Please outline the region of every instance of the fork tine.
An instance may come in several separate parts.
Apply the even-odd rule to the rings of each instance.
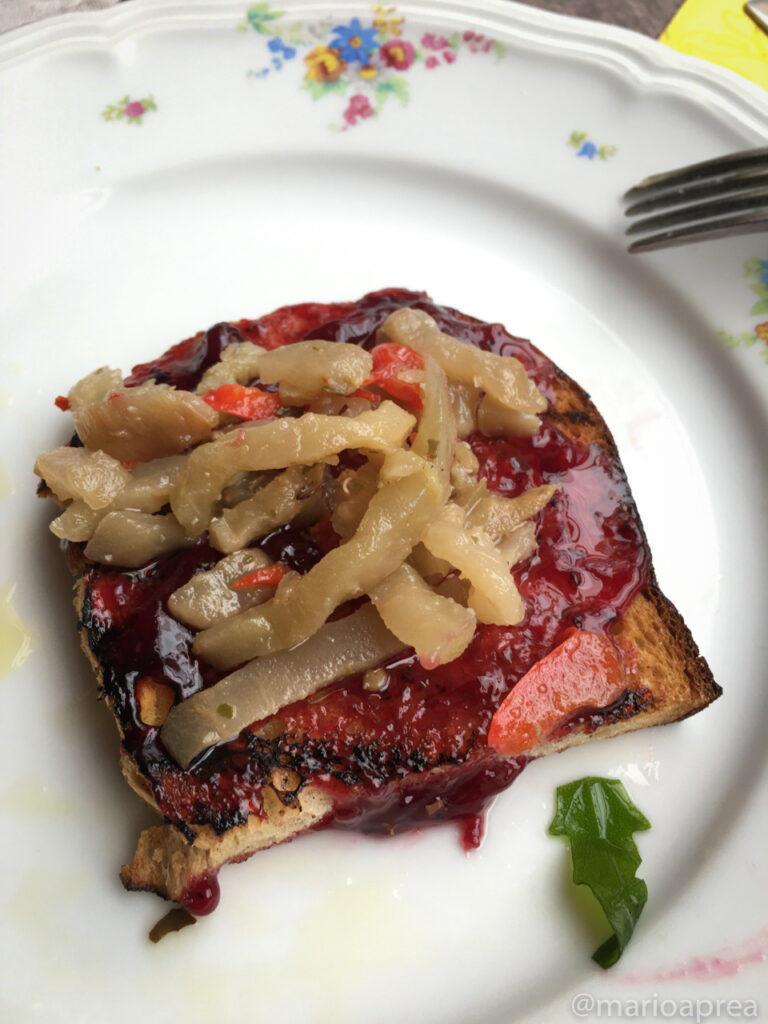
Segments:
[[[634,241],[628,248],[629,253],[639,253],[669,247],[732,236],[768,231],[768,210],[758,214],[752,213],[723,218],[672,229]]]
[[[768,147],[761,147],[704,161],[675,170],[649,176],[637,185],[627,191],[623,197],[627,201],[650,198],[652,194],[680,187],[689,183],[711,178],[743,173],[752,169],[768,166]]]
[[[636,234],[653,230],[670,228],[685,224],[743,212],[768,213],[768,188],[763,188],[746,194],[721,198],[676,208],[657,215],[646,217],[636,221],[627,229],[626,234]]]
[[[697,200],[702,200],[714,197],[724,197],[732,192],[742,192],[768,186],[768,170],[760,172],[741,175],[729,178],[698,182],[688,185],[675,187],[634,203],[625,210],[626,216],[633,216]]]
[[[626,215],[651,214],[635,221],[626,231],[626,235],[646,235],[635,240],[629,247],[631,254],[687,243],[768,230],[768,146],[708,160],[672,171],[651,176],[626,192],[624,198],[632,204],[626,209]]]

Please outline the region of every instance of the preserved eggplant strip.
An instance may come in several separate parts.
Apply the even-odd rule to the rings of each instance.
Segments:
[[[106,513],[106,509],[95,510],[89,507],[85,501],[77,499],[70,503],[58,517],[51,522],[49,528],[59,539],[74,542],[84,542],[90,540],[98,524]]]
[[[502,404],[510,408],[532,413],[544,411],[548,404],[528,377],[523,365],[514,357],[497,355],[459,341],[441,331],[434,319],[422,311],[404,307],[391,314],[380,328],[387,338],[412,349],[425,356],[432,356],[441,366],[451,380],[482,389]]]
[[[114,393],[104,401],[88,405],[74,412],[75,429],[86,448],[98,449],[122,461],[141,462],[180,453],[208,438],[219,420],[219,415],[195,394],[157,385]]]
[[[422,537],[423,543],[432,554],[451,563],[471,583],[468,604],[475,612],[479,622],[501,625],[516,625],[524,618],[525,607],[503,555],[495,548],[486,532],[478,527],[470,530],[465,528],[463,510],[454,504],[447,504],[427,526]]]
[[[425,474],[417,474],[385,484],[373,497],[357,531],[347,542],[329,552],[303,576],[282,582],[272,600],[198,634],[193,646],[193,651],[219,669],[233,668],[251,658],[269,654],[295,646],[316,632],[334,610],[346,601],[367,593],[405,560],[439,507],[433,492],[425,484]]]
[[[312,339],[269,351],[261,359],[260,376],[263,383],[269,384],[278,383],[281,400],[287,405],[302,405],[323,392],[339,395],[347,395],[360,388],[371,375],[372,359],[370,352],[356,346]]]
[[[248,385],[259,376],[261,359],[266,350],[250,342],[233,342],[222,351],[221,359],[206,370],[196,388],[196,394],[201,395],[224,384],[233,384]]]
[[[124,388],[124,381],[121,371],[104,366],[94,371],[76,383],[69,391],[67,396],[71,410],[76,411],[88,405],[106,400],[109,395]]]
[[[486,394],[481,400],[477,409],[477,428],[489,437],[505,436],[533,436],[539,432],[541,425],[539,417],[534,413],[511,409]]]
[[[90,509],[97,510],[106,508],[129,481],[131,475],[116,459],[103,451],[65,446],[61,446],[39,456],[35,463],[34,472],[40,476],[61,503],[70,499],[81,499]]]
[[[414,548],[408,560],[421,576],[431,584],[441,580],[453,571],[454,567],[447,561],[436,557],[425,547],[423,543],[419,543]]]
[[[507,534],[500,539],[496,546],[511,568],[529,557],[535,552],[537,545],[535,525],[530,521],[526,521],[515,528],[511,533]]]
[[[466,648],[473,638],[477,620],[474,611],[457,603],[450,598],[437,594],[411,566],[404,564],[370,591],[369,595],[387,627],[407,646],[414,648],[423,667],[429,670],[457,658]]]
[[[190,535],[199,535],[209,524],[217,500],[225,486],[244,470],[282,469],[292,465],[312,465],[350,448],[359,448],[386,453],[400,448],[415,424],[415,418],[390,401],[384,401],[378,408],[354,417],[326,416],[307,413],[297,419],[287,418],[246,426],[217,440],[201,445],[189,454],[171,499],[171,506],[175,514]]]
[[[98,525],[85,549],[86,557],[97,562],[127,568],[138,568],[159,557],[193,543],[172,515],[156,515],[133,511],[115,511],[107,513]]]
[[[209,531],[212,546],[223,553],[228,554],[246,547],[254,540],[264,536],[271,531],[292,521],[304,510],[308,498],[317,492],[322,483],[324,467],[320,464],[313,467],[293,466],[275,477],[251,497],[222,512],[210,522]]]
[[[333,528],[340,537],[347,539],[353,535],[363,517],[368,506],[380,483],[380,461],[371,458],[357,470],[344,472],[339,477],[334,497],[334,508],[331,520]]]
[[[259,585],[235,590],[230,585],[247,573],[272,565],[271,559],[259,549],[248,549],[233,553],[221,559],[212,569],[197,574],[168,598],[168,609],[175,618],[196,629],[205,629],[238,613],[263,602],[275,593],[275,585]]]
[[[478,429],[477,417],[479,394],[479,389],[469,384],[457,382],[449,382],[449,391],[457,427],[457,435],[461,440]]]
[[[157,512],[168,502],[172,488],[178,477],[184,462],[184,455],[174,455],[139,463],[130,472],[130,479],[113,503],[114,509],[130,509],[147,512]]]
[[[560,485],[544,485],[539,487],[531,488],[512,498],[505,498],[495,495],[490,495],[478,501],[466,517],[469,529],[480,528],[492,536],[501,536],[510,532],[523,522],[536,516],[549,502]]]
[[[374,403],[365,398],[357,396],[337,395],[327,392],[323,392],[312,399],[308,404],[308,411],[315,413],[327,415],[341,415],[349,417],[357,416],[372,409]]]
[[[196,693],[172,709],[161,731],[161,737],[166,748],[182,767],[187,767],[194,758],[206,748],[235,735],[252,724],[268,718],[290,703],[306,698],[334,681],[375,667],[404,649],[404,644],[387,629],[373,606],[369,604],[348,616],[325,625],[304,643],[294,649],[255,659],[208,688]]]
[[[451,468],[452,496],[453,500],[468,512],[479,500],[488,494],[486,481],[478,478],[479,463],[470,446],[465,441],[459,441],[456,446],[453,464]]]
[[[129,510],[153,513],[161,510],[168,502],[171,489],[183,462],[183,456],[172,456],[140,464],[130,471],[128,481],[106,508],[93,510],[81,499],[74,500],[50,525],[51,531],[59,538],[75,542],[82,542],[90,540],[101,519],[110,511]]]
[[[428,357],[425,361],[424,379],[422,386],[422,396],[423,406],[417,431],[412,444],[412,451],[423,458],[436,473],[438,485],[441,489],[443,501],[447,500],[450,492],[450,469],[453,462],[456,439],[456,425],[445,373],[436,360]]]

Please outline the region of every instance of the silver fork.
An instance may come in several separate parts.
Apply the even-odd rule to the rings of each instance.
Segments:
[[[694,242],[768,230],[768,146],[728,155],[649,177],[625,193],[624,200],[630,204],[625,212],[627,216],[653,214],[634,221],[627,230],[628,235],[641,235],[628,247],[631,254]]]

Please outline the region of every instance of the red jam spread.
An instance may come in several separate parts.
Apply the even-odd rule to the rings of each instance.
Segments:
[[[480,843],[483,806],[517,776],[527,759],[499,759],[484,742],[492,715],[516,681],[559,642],[568,627],[606,632],[647,582],[647,549],[623,470],[612,453],[568,439],[555,425],[556,417],[547,417],[538,436],[492,439],[478,433],[468,438],[491,491],[511,497],[530,487],[554,482],[562,486],[538,518],[536,553],[513,571],[527,608],[523,624],[513,627],[479,626],[470,647],[455,661],[427,671],[408,653],[387,663],[388,684],[382,692],[366,692],[359,676],[351,677],[282,710],[277,721],[257,723],[234,739],[208,751],[185,772],[164,751],[156,728],[141,723],[134,694],[135,681],[147,675],[171,685],[181,700],[222,676],[190,652],[195,632],[169,616],[167,597],[194,573],[212,567],[220,556],[203,543],[131,572],[88,564],[83,622],[91,647],[104,668],[103,685],[124,730],[124,746],[150,782],[160,812],[191,838],[189,826],[210,824],[219,834],[262,811],[262,787],[276,767],[293,769],[300,782],[329,789],[337,796],[332,818],[321,823],[387,834],[448,819],[459,822],[466,847]],[[448,334],[496,353],[516,356],[549,400],[560,371],[528,342],[510,335],[501,325],[483,323],[406,290],[387,290],[366,296],[358,303],[289,306],[261,319],[220,324],[174,347],[157,361],[136,368],[128,382],[135,385],[151,377],[190,390],[230,341],[249,340],[270,348],[312,337],[372,347],[377,329],[392,311],[406,304],[427,311]],[[322,556],[321,530],[305,531],[286,526],[258,542],[273,560],[304,572]],[[577,726],[593,730],[603,721],[628,717],[642,709],[644,693],[627,692],[612,708],[577,716],[560,731]],[[188,909],[201,914],[215,899],[215,881],[205,877],[183,902]],[[286,804],[295,803],[297,792],[279,794]]]

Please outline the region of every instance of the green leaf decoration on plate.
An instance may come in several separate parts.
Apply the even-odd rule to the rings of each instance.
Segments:
[[[768,260],[755,257],[746,261],[744,265],[744,275],[750,282],[749,287],[760,299],[750,307],[750,315],[756,317],[768,317]],[[718,330],[718,337],[727,348],[751,348],[761,342],[759,353],[761,360],[768,365],[768,319],[756,324],[752,333],[746,332],[735,333],[724,329]]]
[[[303,87],[308,91],[314,100],[320,99],[329,94],[343,94],[349,87],[349,82],[342,80],[335,82],[318,82],[310,80],[305,80]]]
[[[254,30],[261,34],[269,35],[273,34],[273,29],[268,23],[282,17],[285,12],[281,10],[271,10],[269,3],[259,3],[250,7],[247,12],[248,21]]]
[[[409,85],[406,79],[398,76],[393,76],[377,84],[376,93],[383,101],[391,95],[398,99],[403,106],[408,103],[410,99]]]
[[[635,874],[641,861],[632,833],[650,828],[650,823],[632,802],[620,780],[588,777],[557,788],[555,815],[549,827],[549,834],[567,838],[571,851],[574,883],[587,885],[600,903],[614,934],[594,952],[593,958],[601,967],[608,968],[617,962],[629,941],[647,899],[647,884]]]

